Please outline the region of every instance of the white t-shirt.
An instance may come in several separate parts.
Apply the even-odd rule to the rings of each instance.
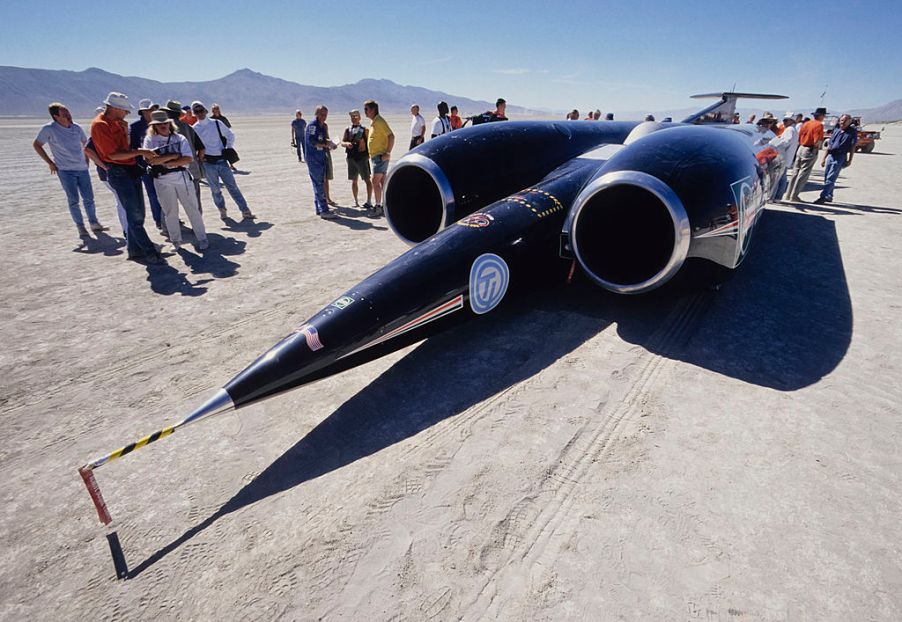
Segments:
[[[42,127],[36,138],[39,143],[49,144],[53,160],[59,170],[88,170],[83,148],[87,142],[87,137],[82,127],[77,124],[73,123],[67,129],[59,123],[54,121]]]
[[[439,116],[436,116],[431,125],[431,135],[439,136],[451,132],[451,128],[450,119],[447,117],[443,118]]]
[[[170,131],[170,135],[165,137],[158,134],[149,134],[144,138],[143,147],[146,149],[157,150],[160,155],[175,153],[179,153],[181,157],[188,156],[193,158],[192,150],[187,140],[181,135],[174,132]]]
[[[425,120],[419,113],[412,118],[411,127],[411,137],[415,137],[420,136],[425,128]]]

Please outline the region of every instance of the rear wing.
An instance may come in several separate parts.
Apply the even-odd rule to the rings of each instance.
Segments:
[[[741,93],[733,92],[701,94],[692,96],[693,99],[707,99],[714,98],[719,100],[698,112],[691,115],[682,120],[682,123],[703,124],[718,124],[731,123],[735,111],[737,99],[767,99],[771,100],[788,99],[787,96],[771,94]]]

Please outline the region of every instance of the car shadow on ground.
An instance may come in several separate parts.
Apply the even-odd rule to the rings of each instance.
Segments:
[[[834,223],[817,215],[767,210],[753,236],[751,253],[741,268],[718,292],[685,281],[646,296],[624,297],[601,291],[583,278],[570,287],[558,285],[535,289],[490,314],[428,339],[334,411],[215,512],[129,571],[128,578],[139,574],[226,515],[338,469],[413,436],[443,420],[459,414],[545,369],[602,331],[614,325],[620,337],[655,354],[753,384],[790,392],[813,384],[837,367],[848,349],[852,333],[852,310]]]
[[[105,256],[115,256],[123,254],[123,250],[126,246],[125,238],[113,237],[103,232],[94,232],[94,237],[87,236],[80,238],[79,246],[73,249],[73,252],[88,254],[102,254]]]

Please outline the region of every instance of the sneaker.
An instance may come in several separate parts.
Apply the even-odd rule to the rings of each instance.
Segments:
[[[812,203],[820,205],[828,203],[832,200],[824,197],[820,197],[814,201]]]
[[[329,211],[326,211],[319,214],[320,218],[330,220],[334,219],[338,216],[333,212]]]
[[[244,220],[252,220],[256,219],[256,217],[253,213],[248,211],[243,213],[242,214]]]
[[[384,210],[382,206],[380,205],[375,205],[373,209],[373,217],[380,217],[384,215]]]
[[[198,250],[205,250],[209,248],[209,244],[208,240],[204,239],[205,240],[199,240],[196,245]]]
[[[100,232],[109,230],[109,228],[104,226],[100,223],[99,222],[95,222],[90,224],[90,229],[95,232]]]
[[[85,238],[86,237],[90,237],[88,231],[84,225],[77,225],[77,229],[79,237]]]
[[[219,208],[219,214],[221,219],[224,220],[227,218],[227,212],[225,208],[221,208],[220,210]]]
[[[368,211],[373,209],[373,205],[368,201],[366,201],[362,206],[362,208]]]

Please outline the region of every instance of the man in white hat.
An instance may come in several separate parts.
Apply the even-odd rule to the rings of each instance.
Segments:
[[[129,131],[129,140],[131,149],[137,149],[143,146],[143,141],[147,134],[149,121],[153,112],[160,107],[151,100],[146,98],[139,101],[138,108],[139,118],[130,124]],[[157,229],[162,229],[162,214],[161,207],[151,175],[144,174],[141,179],[146,191],[153,219]],[[138,158],[138,166],[145,166],[144,158]]]
[[[87,163],[83,149],[87,141],[86,133],[79,125],[73,122],[69,111],[62,103],[54,102],[47,107],[53,121],[43,126],[33,143],[33,147],[38,154],[47,164],[51,174],[57,175],[67,197],[70,214],[80,236],[85,238],[89,235],[79,208],[79,193],[91,228],[94,232],[106,230],[96,218],[94,195]],[[53,158],[51,159],[44,150],[44,144],[49,144]]]
[[[126,95],[112,91],[104,101],[105,110],[94,119],[91,126],[91,138],[96,152],[100,158],[108,167],[108,180],[125,209],[128,227],[127,243],[128,259],[151,264],[160,264],[165,263],[157,248],[150,240],[144,228],[145,208],[141,180],[143,172],[137,165],[137,157],[152,158],[156,155],[152,151],[144,149],[132,149],[129,144],[129,139],[125,119],[132,107]]]

